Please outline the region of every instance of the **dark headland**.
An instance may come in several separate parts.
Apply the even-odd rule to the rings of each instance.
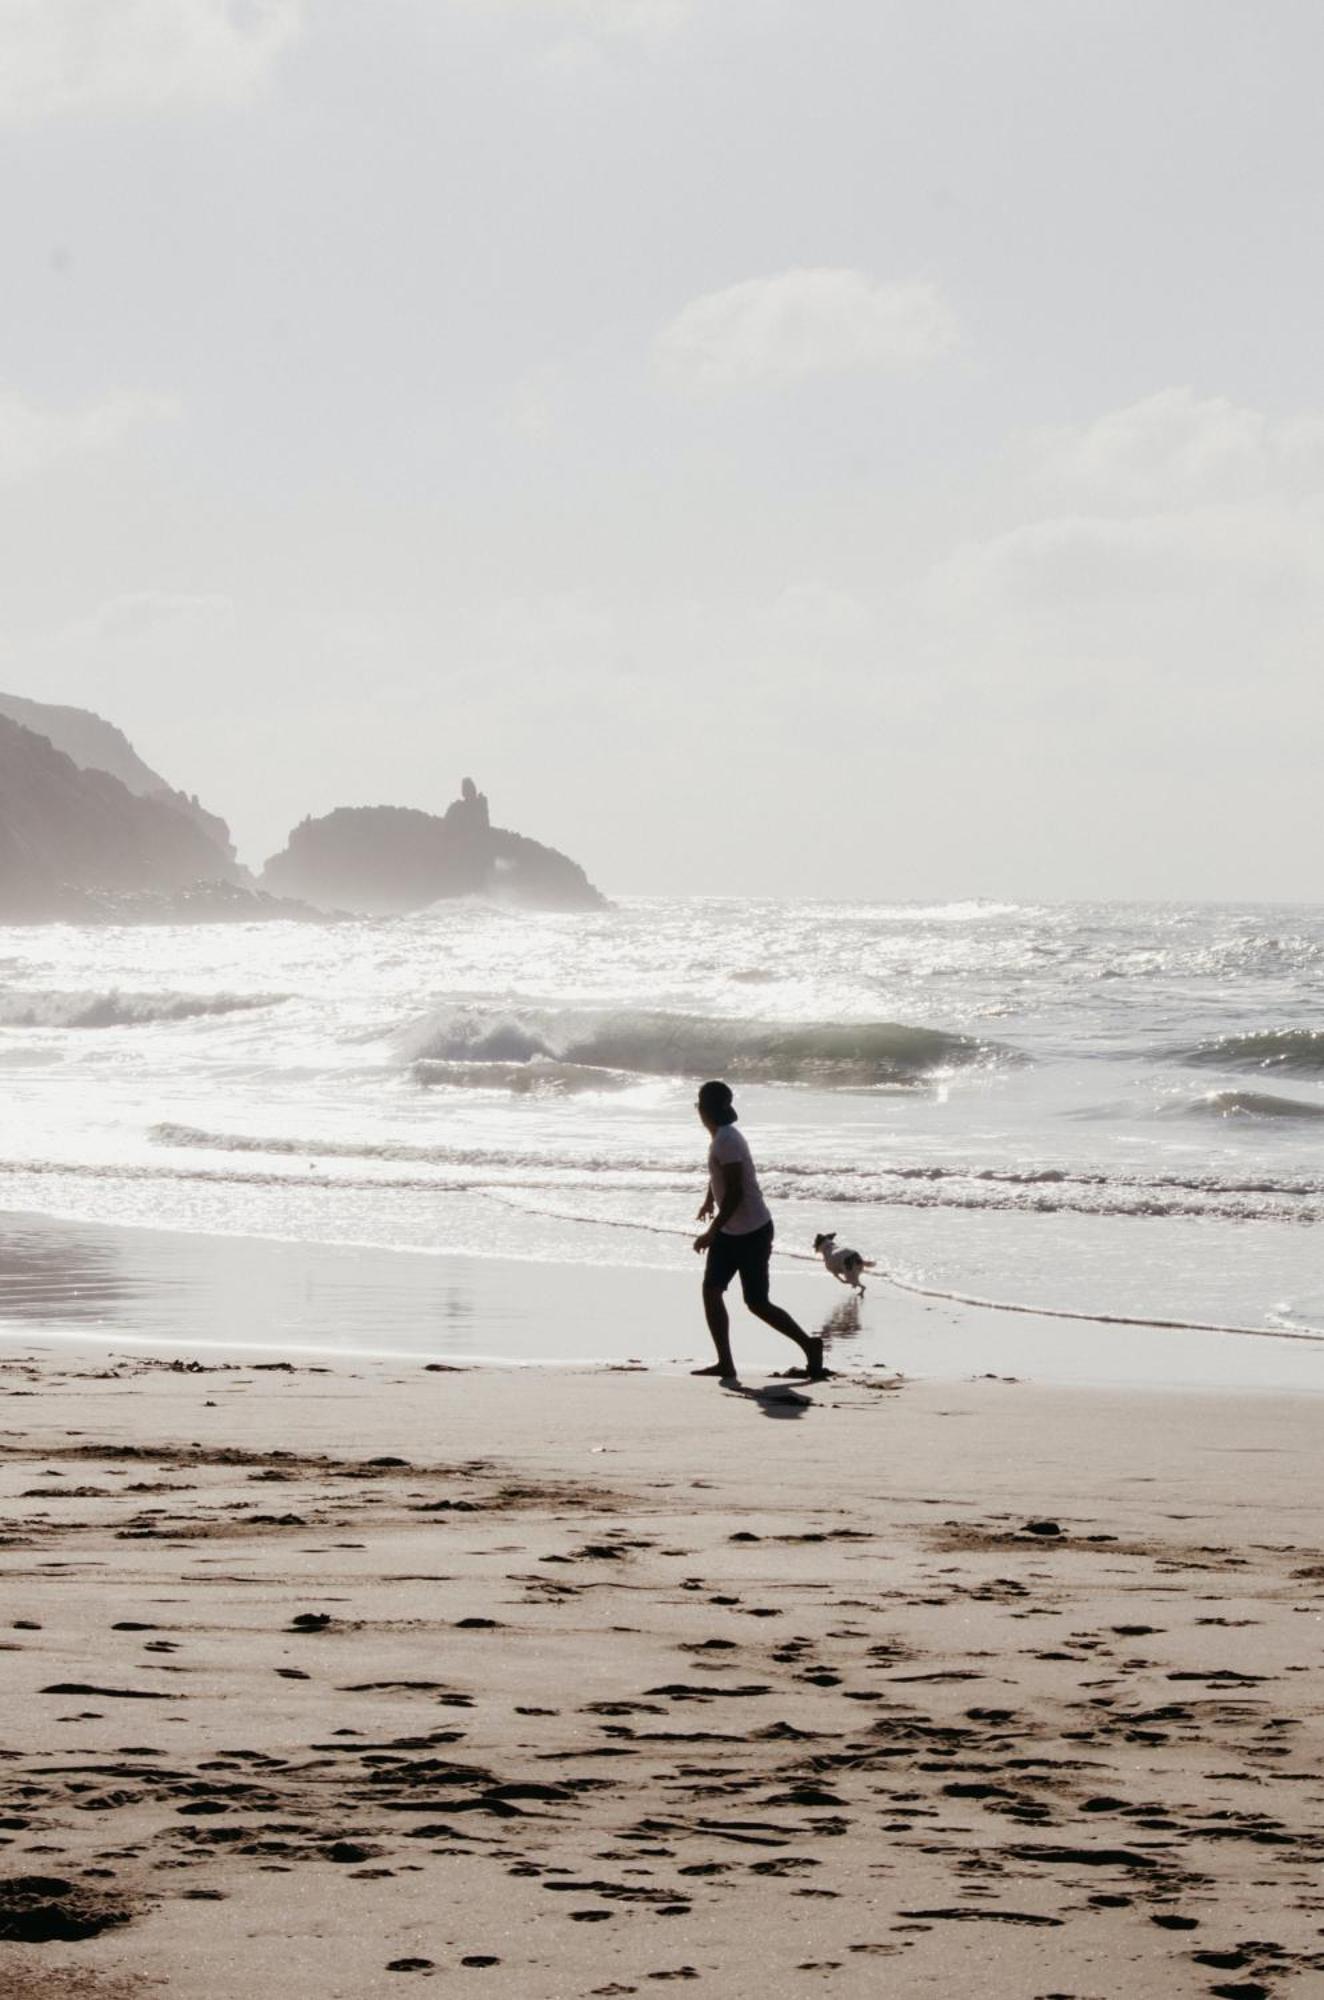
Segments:
[[[302,821],[258,881],[239,861],[226,822],[150,769],[118,728],[89,711],[0,694],[0,923],[242,921],[416,912],[439,900],[468,895],[551,909],[594,909],[604,900],[578,865],[563,854],[513,831],[491,827],[486,798],[466,779],[461,796],[442,816],[391,806],[338,809],[320,819]]]

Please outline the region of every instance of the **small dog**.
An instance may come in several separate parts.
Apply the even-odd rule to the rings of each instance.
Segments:
[[[815,1236],[813,1249],[822,1256],[826,1269],[844,1285],[852,1286],[861,1296],[866,1292],[861,1277],[862,1271],[874,1268],[874,1260],[865,1259],[859,1252],[848,1248],[836,1249],[835,1233],[822,1233]]]

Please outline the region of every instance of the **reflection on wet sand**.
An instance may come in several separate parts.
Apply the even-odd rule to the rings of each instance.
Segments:
[[[174,1348],[375,1354],[521,1362],[684,1360],[704,1336],[694,1281],[677,1273],[395,1251],[376,1247],[205,1235],[21,1215],[0,1215],[0,1330],[78,1334],[116,1345],[169,1345]],[[751,1366],[778,1352],[781,1342],[750,1327],[748,1344]]]
[[[168,1340],[189,1345],[455,1350],[461,1347],[477,1308],[473,1291],[451,1262],[342,1247],[185,1235],[161,1231],[103,1228],[91,1223],[0,1215],[0,1329],[7,1323],[104,1333],[149,1342]]]
[[[859,1295],[852,1294],[836,1306],[821,1322],[818,1328],[819,1335],[827,1343],[834,1341],[848,1341],[857,1338],[862,1331]]]
[[[37,1218],[0,1216],[0,1324],[6,1320],[103,1322],[114,1317],[133,1289],[118,1263],[113,1238]]]

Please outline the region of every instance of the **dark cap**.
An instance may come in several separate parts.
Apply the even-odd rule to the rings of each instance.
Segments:
[[[724,1081],[712,1080],[702,1084],[698,1093],[698,1106],[701,1112],[720,1125],[736,1122],[737,1116],[734,1108],[731,1088]]]

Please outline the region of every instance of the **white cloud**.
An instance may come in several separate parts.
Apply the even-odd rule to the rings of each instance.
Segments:
[[[471,9],[489,13],[498,7],[508,15],[589,36],[620,41],[630,40],[660,43],[686,24],[694,13],[698,0],[464,0]]]
[[[551,363],[532,368],[514,383],[499,416],[499,426],[507,433],[535,445],[547,445],[557,437],[562,428],[565,385],[562,371]]]
[[[598,34],[656,39],[673,33],[687,22],[694,10],[695,0],[535,0],[545,12],[565,17],[577,26]]]
[[[482,662],[481,672],[485,678],[492,668],[528,665],[547,667],[555,663],[599,659],[610,652],[616,641],[616,619],[611,607],[586,590],[570,589],[535,598],[517,598],[483,607],[469,622],[469,637]]]
[[[954,314],[933,284],[920,280],[883,283],[854,268],[800,267],[769,277],[748,280],[691,301],[659,336],[656,347],[659,363],[674,380],[701,388],[747,383],[784,382],[820,373],[862,369],[902,369],[928,361],[951,347],[958,335]]]
[[[1036,616],[1049,613],[1095,619],[1109,610],[1142,617],[1164,600],[1184,603],[1201,618],[1231,600],[1251,601],[1264,611],[1274,604],[1286,606],[1324,582],[1324,539],[1314,516],[1276,504],[1138,515],[1125,519],[1103,516],[1062,516],[1024,525],[960,549],[935,570],[929,598],[981,612],[997,607]]]
[[[107,644],[137,644],[160,633],[175,639],[183,631],[192,633],[231,621],[235,606],[228,596],[218,593],[187,593],[147,590],[120,594],[101,605],[89,618],[81,621],[65,636]]]
[[[1004,651],[1016,674],[1061,673],[1075,660],[1141,659],[1166,675],[1201,674],[1206,663],[1297,658],[1302,636],[1324,612],[1324,423],[1313,415],[1280,418],[1186,389],[1169,389],[1070,429],[1033,440],[1040,476],[1034,494],[1057,502],[1059,509],[964,544],[933,569],[918,594],[935,630],[959,637],[972,658]]]
[[[19,123],[100,108],[152,108],[176,102],[243,102],[263,86],[277,60],[301,33],[306,0],[0,0],[0,121]]]
[[[1221,397],[1200,397],[1189,387],[1173,387],[1109,413],[1089,424],[1047,433],[1038,440],[1039,476],[1108,505],[1158,507],[1244,498],[1282,487],[1298,490],[1324,485],[1324,419],[1312,415],[1279,420]]]
[[[80,410],[64,411],[43,408],[13,394],[0,392],[0,481],[10,484],[40,472],[63,460],[107,453],[119,447],[136,427],[145,422],[167,420],[178,415],[178,404],[172,399],[119,392]]]
[[[768,634],[791,645],[848,642],[866,637],[872,629],[873,621],[869,608],[855,596],[818,581],[791,584],[781,592],[762,615],[761,623]]]

